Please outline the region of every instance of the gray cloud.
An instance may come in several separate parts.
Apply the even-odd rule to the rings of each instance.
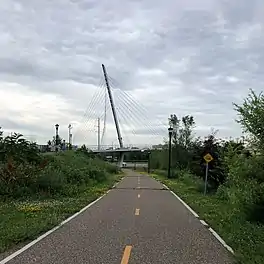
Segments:
[[[60,118],[62,123],[66,124],[81,117],[88,105],[88,113],[85,119],[85,123],[94,123],[95,118],[102,115],[104,104],[103,97],[89,107],[89,103],[103,79],[101,66],[104,62],[111,79],[112,86],[128,92],[148,110],[148,120],[153,126],[159,116],[159,123],[166,123],[169,115],[173,113],[180,115],[193,114],[197,123],[197,134],[206,135],[212,126],[220,128],[219,136],[238,136],[241,132],[238,125],[234,123],[235,113],[231,102],[240,102],[251,87],[258,91],[262,89],[264,81],[262,72],[264,61],[263,49],[264,37],[264,3],[260,0],[247,1],[201,0],[199,4],[194,1],[145,1],[139,0],[121,2],[116,0],[110,1],[62,1],[4,0],[0,8],[0,91],[7,89],[6,83],[16,84],[43,95],[49,94],[51,98],[63,97],[70,110]],[[129,103],[125,104],[122,92],[115,92],[116,99],[120,114],[129,132],[129,113],[135,111]],[[143,134],[149,133],[143,119],[138,123],[138,131]],[[15,129],[33,129],[29,125],[8,123]],[[113,126],[113,119],[108,111],[109,126]],[[78,141],[83,142],[83,134],[79,133]],[[35,127],[41,129],[42,125],[36,121]],[[52,123],[57,117],[47,119]],[[112,129],[110,138],[115,136]],[[5,119],[0,113],[0,119]],[[42,134],[49,133],[42,130]]]

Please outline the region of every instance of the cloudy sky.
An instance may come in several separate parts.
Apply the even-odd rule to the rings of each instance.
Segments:
[[[258,92],[262,90],[264,79],[264,0],[258,0],[183,0],[122,0],[101,1],[89,0],[2,0],[0,8],[0,124],[7,133],[15,131],[44,143],[54,134],[54,124],[59,123],[61,136],[67,137],[67,125],[72,122],[75,143],[96,144],[96,117],[104,111],[104,94],[101,64],[105,64],[113,86],[117,109],[122,126],[128,136],[125,143],[144,143],[154,134],[161,134],[162,124],[167,124],[167,117],[174,112],[180,117],[187,114],[193,115],[196,121],[196,135],[207,135],[212,127],[219,130],[219,137],[236,137],[241,135],[240,127],[235,123],[236,114],[233,109],[232,102],[240,102],[247,94],[250,87]],[[105,131],[104,144],[111,144],[117,141],[108,103],[107,119]],[[137,113],[135,109],[144,109],[145,115]],[[101,132],[104,126],[103,118],[101,118]],[[132,138],[135,133],[137,138]],[[137,120],[141,116],[142,120]]]

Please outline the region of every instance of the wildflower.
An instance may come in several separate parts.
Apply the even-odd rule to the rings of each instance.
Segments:
[[[36,205],[24,205],[20,207],[19,206],[19,210],[24,212],[27,213],[32,212],[36,212],[41,211],[41,207]]]

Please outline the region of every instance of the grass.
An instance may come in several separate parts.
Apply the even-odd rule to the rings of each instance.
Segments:
[[[198,213],[200,217],[206,221],[226,242],[226,243],[232,247],[235,252],[236,263],[243,264],[264,264],[264,226],[259,224],[249,222],[245,218],[243,212],[234,205],[232,205],[226,201],[221,199],[215,194],[209,194],[204,196],[202,192],[203,182],[198,179],[194,179],[186,175],[178,179],[167,179],[163,173],[156,174],[152,174],[153,177],[165,184],[176,193]]]
[[[63,183],[56,192],[50,193],[49,192],[35,193],[30,192],[22,196],[4,196],[0,203],[0,254],[36,238],[42,233],[47,231],[78,211],[85,206],[103,194],[117,181],[124,175],[116,173],[115,168],[99,160],[92,160],[79,153],[62,153],[55,156],[55,160],[52,166],[60,166],[61,169],[53,172],[52,169],[48,170],[44,178],[46,184],[52,188],[56,183],[55,179],[63,177]]]
[[[105,182],[91,187],[82,192],[76,197],[56,197],[48,199],[33,199],[16,201],[18,200],[11,200],[0,203],[0,253],[1,253],[11,248],[17,244],[34,239],[42,233],[47,231],[58,224],[71,215],[77,212],[82,208],[106,192],[122,175],[113,175]]]

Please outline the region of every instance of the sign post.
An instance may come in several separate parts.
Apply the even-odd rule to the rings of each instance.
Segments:
[[[204,191],[204,195],[206,195],[207,189],[208,176],[209,162],[210,162],[214,159],[213,158],[210,154],[211,153],[208,153],[203,157],[206,163],[206,169],[205,182]]]

